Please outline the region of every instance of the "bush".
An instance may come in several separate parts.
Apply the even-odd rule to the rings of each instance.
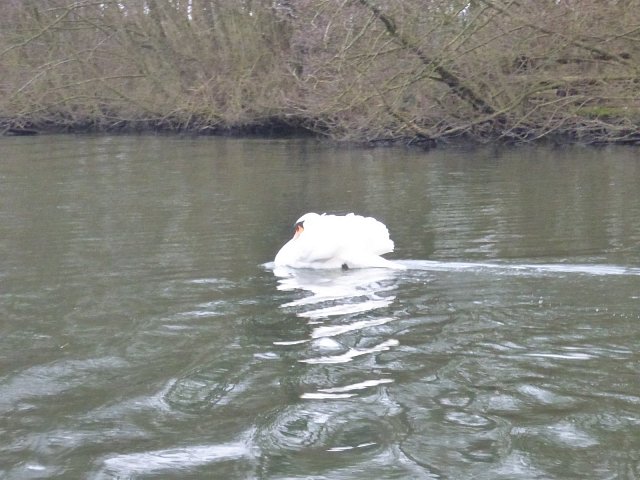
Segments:
[[[547,137],[592,142],[638,142],[640,113],[638,72],[640,8],[639,1],[602,2],[598,0],[449,1],[395,0],[377,3],[372,0],[299,0],[295,2],[257,0],[87,1],[44,0],[6,3],[0,22],[0,127],[15,130],[28,127],[75,130],[158,130],[206,132],[257,131],[277,124],[279,131],[304,129],[336,139],[359,142],[402,141],[431,143],[456,140],[528,142]]]

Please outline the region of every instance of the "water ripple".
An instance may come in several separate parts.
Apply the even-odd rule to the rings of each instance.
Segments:
[[[393,442],[395,437],[393,425],[395,418],[384,404],[353,404],[351,399],[337,398],[335,402],[325,402],[321,400],[311,401],[298,405],[292,405],[278,412],[266,422],[262,424],[257,434],[256,442],[264,450],[269,451],[282,449],[304,455],[320,450],[335,452],[351,449],[368,447],[378,450]]]
[[[362,313],[383,308],[388,306],[393,302],[393,298],[378,300],[373,300],[367,299],[358,301],[350,304],[348,303],[306,311],[297,314],[299,316],[304,318],[315,319],[324,318],[334,316]]]
[[[317,392],[309,392],[302,395],[301,398],[306,399],[338,398],[348,398],[355,395],[348,392],[350,392],[362,390],[384,384],[393,383],[394,379],[379,379],[375,380],[369,380],[339,387],[323,388],[318,389]]]
[[[200,445],[135,453],[119,454],[103,459],[104,466],[101,472],[97,474],[96,479],[105,478],[129,478],[133,476],[157,474],[161,472],[184,472],[190,469],[212,463],[239,459],[252,456],[251,451],[244,442],[232,442],[227,444],[211,445]]]
[[[312,364],[331,364],[351,362],[354,358],[369,354],[386,351],[391,348],[399,345],[399,341],[395,339],[388,339],[372,347],[359,349],[360,348],[351,348],[346,352],[340,355],[326,356],[298,360],[301,362]]]
[[[394,320],[388,316],[387,318],[371,319],[356,321],[350,323],[337,325],[325,325],[314,328],[311,334],[311,338],[331,337],[344,334],[345,333],[357,331],[372,327],[386,324]]]

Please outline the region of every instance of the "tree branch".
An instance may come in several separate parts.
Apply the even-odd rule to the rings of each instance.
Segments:
[[[438,61],[429,57],[420,47],[414,44],[397,30],[395,21],[368,0],[359,0],[362,5],[369,9],[378,20],[384,25],[386,30],[391,37],[403,47],[418,57],[422,63],[431,67],[439,76],[439,81],[445,84],[453,91],[455,95],[469,103],[474,110],[485,115],[491,115],[495,113],[494,108],[482,99],[474,90],[469,87],[454,73],[445,67]]]

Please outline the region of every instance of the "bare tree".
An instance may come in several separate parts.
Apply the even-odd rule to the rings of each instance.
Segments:
[[[311,129],[334,138],[355,141],[447,141],[458,138],[486,141],[497,139],[520,142],[552,137],[588,142],[639,142],[640,114],[638,73],[640,53],[640,0],[602,2],[598,0],[395,0],[383,3],[372,0],[190,0],[24,1],[6,0],[0,22],[0,125],[5,128],[27,126],[76,129],[157,129],[206,131],[266,127],[274,123]]]

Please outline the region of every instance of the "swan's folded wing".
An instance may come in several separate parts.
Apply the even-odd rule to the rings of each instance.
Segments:
[[[351,214],[344,217],[337,217],[343,219],[344,225],[344,231],[348,233],[348,237],[345,241],[349,244],[354,246],[364,252],[377,255],[393,252],[394,248],[394,244],[389,235],[387,227],[382,223],[371,217],[365,217]]]

